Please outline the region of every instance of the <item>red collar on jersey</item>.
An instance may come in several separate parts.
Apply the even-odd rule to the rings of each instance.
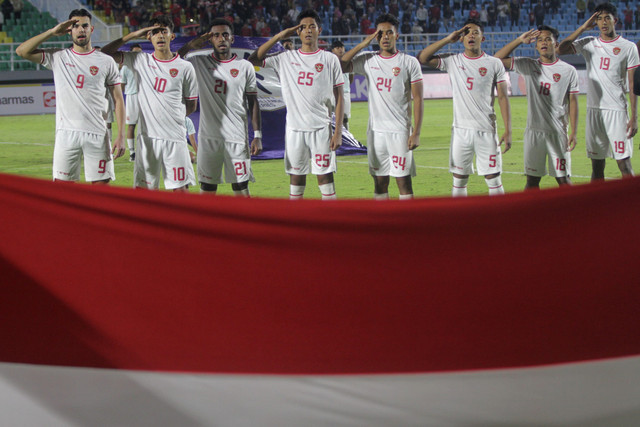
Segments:
[[[168,60],[162,60],[155,57],[155,53],[156,52],[152,53],[152,56],[155,61],[166,63],[171,62],[175,60],[180,56],[174,53],[174,57],[172,59]]]
[[[617,41],[621,36],[622,35],[618,35],[617,37],[611,40],[604,40],[600,37],[598,37],[601,42],[605,43],[609,43]]]
[[[471,57],[467,56],[464,52],[462,53],[465,58],[472,60],[474,60],[482,58],[484,55],[485,57],[485,53],[483,50],[482,54],[477,57]]]
[[[211,56],[215,61],[223,63],[228,63],[234,61],[237,57],[236,53],[235,55],[234,53],[231,58],[227,60],[221,60],[215,57],[214,53],[212,53]]]
[[[313,55],[318,53],[322,51],[322,49],[318,49],[317,51],[309,53],[310,52],[304,52],[300,49],[298,49],[298,52],[303,55]]]
[[[72,46],[70,49],[74,54],[81,55],[88,55],[96,51],[96,49],[95,48],[90,51],[85,53],[81,53],[74,50]]]
[[[538,61],[541,65],[546,66],[548,66],[556,64],[561,59],[557,58],[555,59],[557,60],[552,63],[543,63],[538,57]]]
[[[378,54],[380,58],[385,59],[391,59],[398,55],[399,53],[399,51],[395,51],[397,52],[391,56],[382,56],[380,52]]]

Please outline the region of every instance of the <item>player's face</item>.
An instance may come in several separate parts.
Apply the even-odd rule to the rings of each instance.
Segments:
[[[283,43],[283,48],[286,50],[292,50],[294,49],[293,42],[291,41],[287,41]]]
[[[340,58],[344,55],[345,51],[345,48],[341,46],[340,47],[336,47],[332,49],[332,53],[333,53],[339,58]]]
[[[536,39],[536,48],[541,57],[550,58],[555,57],[558,44],[553,35],[550,31],[545,31],[541,32]]]
[[[475,51],[479,51],[481,48],[481,44],[484,38],[482,31],[480,27],[474,24],[468,24],[469,29],[463,37],[462,39],[464,46],[466,50]]]
[[[212,37],[210,41],[217,55],[225,55],[229,53],[234,40],[233,35],[229,27],[225,25],[220,25],[211,27]]]
[[[137,53],[142,52],[142,48],[138,47],[135,47],[130,51],[135,52]]]
[[[615,26],[617,19],[611,14],[607,12],[601,12],[597,18],[596,23],[602,35],[609,36],[613,35],[615,32]]]
[[[71,35],[73,43],[78,46],[82,47],[86,46],[90,43],[91,37],[93,30],[93,26],[91,26],[90,18],[85,16],[81,16],[77,17],[71,17],[78,20],[71,28]]]
[[[175,38],[175,34],[167,27],[161,27],[159,26],[148,32],[147,37],[152,43],[155,50],[160,51],[170,51],[170,42]]]
[[[377,29],[378,33],[377,40],[383,52],[395,53],[396,49],[396,41],[399,36],[394,26],[390,23],[383,22],[383,23],[378,24]]]
[[[317,43],[318,37],[320,33],[321,29],[317,24],[314,18],[308,17],[302,19],[300,23],[301,27],[297,31],[302,43],[308,45]]]

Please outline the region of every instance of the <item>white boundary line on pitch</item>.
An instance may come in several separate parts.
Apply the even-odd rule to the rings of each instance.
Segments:
[[[0,144],[15,145],[29,145],[44,146],[51,147],[55,144],[34,143],[28,142],[22,142],[4,141],[0,141]]]

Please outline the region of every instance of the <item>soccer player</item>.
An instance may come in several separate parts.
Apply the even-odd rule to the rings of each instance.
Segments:
[[[613,157],[616,161],[623,177],[633,175],[631,160],[633,145],[633,137],[637,132],[637,97],[633,92],[634,86],[634,71],[640,64],[637,48],[633,43],[616,34],[615,28],[617,8],[608,2],[597,6],[593,15],[575,31],[561,42],[558,49],[559,54],[580,54],[585,57],[588,79],[587,98],[586,135],[587,154],[592,163],[592,180],[603,180],[607,157]],[[577,40],[581,34],[595,27],[599,29],[599,37],[585,37]],[[625,89],[627,78],[629,83],[631,117],[629,117]]]
[[[282,39],[281,42],[282,45],[285,50],[295,50],[295,46],[293,40],[290,38],[284,38],[286,39]]]
[[[85,180],[94,183],[107,183],[115,178],[113,159],[124,155],[124,104],[117,65],[110,57],[92,48],[91,38],[94,28],[91,24],[91,14],[84,9],[77,9],[70,12],[68,20],[20,44],[16,50],[17,55],[53,70],[57,104],[56,111],[56,131],[53,162],[53,179],[61,181],[79,181],[82,158],[84,157]],[[105,87],[108,87],[115,101],[116,116],[118,132],[112,150],[106,127],[107,101],[105,97]],[[51,37],[71,34],[72,48],[62,49],[38,49],[39,45]]]
[[[175,37],[173,30],[173,22],[164,14],[151,19],[149,27],[140,29],[110,43],[103,48],[103,52],[112,55],[117,62],[131,68],[138,76],[138,101],[140,112],[140,126],[139,145],[136,153],[134,167],[134,186],[138,188],[158,189],[161,173],[164,177],[164,185],[167,190],[187,192],[189,184],[195,184],[195,177],[186,142],[185,117],[197,109],[198,89],[193,66],[171,51],[170,44]],[[121,52],[116,50],[131,39],[145,37],[153,43],[154,51],[153,55],[142,52]]]
[[[137,97],[138,89],[138,83],[136,75],[129,67],[123,65],[120,71],[123,86],[126,97],[125,105],[126,109],[127,141],[130,156],[129,159],[131,162],[135,161],[135,130],[139,117],[139,110]],[[141,45],[136,43],[130,46],[130,51],[135,52],[142,52]]]
[[[336,169],[335,150],[342,144],[343,90],[344,81],[339,60],[334,54],[318,48],[318,37],[321,32],[321,21],[315,10],[305,10],[298,15],[296,26],[283,30],[253,52],[248,59],[255,65],[274,68],[280,77],[284,102],[287,108],[285,142],[285,170],[290,176],[290,199],[294,200],[303,198],[306,182],[306,175],[310,172],[316,175],[323,200],[337,199],[333,174]],[[296,33],[300,36],[302,47],[297,50],[289,50],[267,57],[267,52],[278,42]],[[336,117],[335,132],[331,134],[331,113],[334,104]]]
[[[343,125],[348,131],[349,127],[349,119],[351,115],[351,94],[350,85],[353,81],[353,73],[349,72],[343,74],[344,79],[343,94],[344,99],[343,116]],[[338,58],[342,58],[345,53],[345,48],[343,43],[339,40],[335,40],[332,44],[330,48],[331,52],[335,54]]]
[[[502,155],[511,148],[511,116],[504,67],[500,60],[488,55],[482,50],[483,26],[476,20],[469,18],[461,29],[454,31],[446,37],[428,46],[420,52],[418,58],[421,63],[448,72],[452,86],[454,117],[453,121],[450,154],[450,171],[453,175],[453,197],[466,196],[468,177],[473,171],[473,157],[475,152],[478,174],[484,176],[491,195],[504,194],[501,178],[502,164]],[[498,142],[496,116],[493,108],[494,92],[496,88],[505,131]],[[435,55],[443,46],[462,40],[464,53]]]
[[[194,66],[199,87],[209,89],[202,91],[200,99],[201,110],[198,140],[199,140],[197,170],[202,193],[215,194],[219,183],[230,183],[236,196],[250,197],[248,182],[254,180],[251,167],[251,155],[258,155],[262,150],[261,117],[257,96],[257,89],[255,71],[252,64],[232,53],[231,46],[234,40],[232,24],[223,18],[213,19],[209,32],[189,42],[180,49],[179,54],[184,56],[191,50],[200,48],[208,41],[213,47],[213,53],[209,55],[192,55],[186,58]],[[248,111],[255,134],[250,146],[248,141]]]
[[[575,148],[578,119],[578,97],[579,89],[577,72],[574,67],[559,59],[556,55],[559,32],[554,28],[542,25],[536,30],[527,31],[499,50],[494,56],[500,58],[507,69],[512,70],[523,76],[526,85],[528,105],[527,125],[524,136],[524,162],[526,178],[526,189],[537,189],[542,178],[547,172],[547,163],[550,176],[554,177],[559,185],[570,185],[571,165],[571,151]],[[510,54],[521,44],[534,42],[539,55],[538,59],[521,57],[508,58]],[[567,134],[567,118],[571,126],[571,134]]]
[[[420,65],[415,58],[397,50],[396,43],[399,36],[397,18],[390,14],[382,14],[375,20],[376,31],[343,56],[341,60],[343,71],[364,75],[368,83],[369,117],[367,140],[369,171],[374,180],[374,199],[379,200],[389,199],[388,188],[391,175],[395,177],[401,199],[413,199],[412,176],[416,175],[412,152],[420,144],[420,133],[423,116],[423,95],[422,72]],[[378,43],[381,50],[360,52],[375,39]],[[412,97],[413,104],[414,128],[411,125]]]

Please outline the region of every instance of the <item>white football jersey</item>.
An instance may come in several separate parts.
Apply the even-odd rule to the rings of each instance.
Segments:
[[[586,61],[588,78],[587,99],[587,108],[594,108],[623,111],[627,111],[626,91],[628,70],[640,66],[640,61],[636,45],[620,36],[610,41],[604,41],[598,37],[585,37],[574,42],[573,47],[576,53],[583,55]]]
[[[134,72],[130,68],[126,66],[122,66],[120,72],[122,83],[124,85],[124,95],[133,95],[137,94],[138,90],[138,83],[137,78]]]
[[[383,57],[377,52],[360,52],[353,60],[353,71],[366,77],[368,85],[369,113],[369,128],[378,132],[408,132],[411,128],[411,85],[418,82],[422,81],[422,71],[417,58],[398,52],[390,57]]]
[[[142,52],[122,52],[122,62],[136,73],[138,80],[138,99],[140,115],[140,130],[143,135],[151,138],[174,141],[183,141],[186,134],[185,120],[186,114],[185,99],[194,100],[198,99],[198,88],[194,70],[192,64],[175,55],[172,60],[158,60],[155,55]]]
[[[350,83],[352,73],[343,73],[344,84],[343,89],[343,93],[345,94],[349,94],[350,96],[351,90]]]
[[[481,56],[473,58],[467,56],[463,53],[457,54],[446,54],[438,55],[438,69],[448,72],[453,91],[453,104],[454,116],[453,123],[455,127],[491,132],[496,131],[496,115],[493,107],[494,101],[494,90],[497,84],[506,80],[504,66],[500,60],[483,52]]]
[[[287,108],[286,127],[292,130],[305,131],[321,129],[329,125],[335,102],[333,91],[335,87],[344,85],[344,81],[339,60],[333,53],[321,49],[312,53],[306,53],[299,50],[286,51],[266,58],[263,63],[263,67],[273,68],[279,75],[282,87],[282,95]]]
[[[579,85],[577,72],[575,68],[569,64],[558,59],[552,63],[542,63],[537,59],[521,57],[512,58],[511,69],[524,77],[526,86],[528,107],[527,128],[535,130],[559,132],[563,134],[567,132],[569,108],[570,93],[579,93]]]
[[[87,53],[77,53],[71,48],[66,49],[43,49],[41,64],[47,68],[53,70],[56,95],[56,129],[61,129],[81,131],[97,134],[106,134],[106,121],[108,104],[105,95],[105,87],[120,84],[120,77],[116,63],[111,57],[95,50]]]
[[[228,60],[220,61],[211,54],[191,56],[187,58],[194,66],[199,87],[208,88],[200,95],[200,104],[201,112],[199,130],[199,137],[219,139],[230,142],[246,142],[248,138],[248,110],[247,95],[257,95],[257,91],[255,71],[252,64],[234,55]]]

